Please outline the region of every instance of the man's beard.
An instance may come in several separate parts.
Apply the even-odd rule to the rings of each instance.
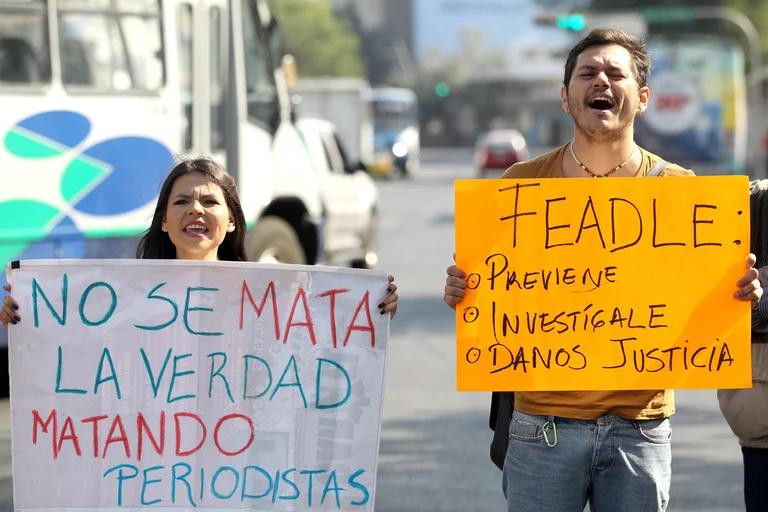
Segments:
[[[590,143],[602,143],[619,141],[625,132],[634,122],[635,115],[629,116],[625,119],[621,116],[621,110],[619,113],[619,119],[620,125],[615,128],[610,128],[602,126],[589,126],[578,116],[573,113],[586,115],[590,107],[585,104],[575,105],[569,96],[568,101],[570,114],[576,126],[576,130],[582,134]]]

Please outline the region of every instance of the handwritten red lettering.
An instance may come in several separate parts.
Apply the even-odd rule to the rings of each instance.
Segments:
[[[161,410],[159,421],[159,435],[160,439],[159,444],[142,413],[138,413],[136,422],[137,430],[137,460],[141,461],[143,453],[143,447],[144,431],[147,431],[147,437],[154,448],[155,452],[161,456],[163,455],[165,442],[165,412]]]
[[[313,346],[317,344],[312,318],[304,289],[299,287],[294,299],[289,316],[284,335],[283,341],[284,345],[287,341],[290,331],[293,326],[302,327],[306,328],[310,337],[310,341]],[[299,300],[301,300],[304,311],[305,318],[305,322],[294,322],[294,314]]]
[[[174,419],[176,431],[176,442],[175,451],[177,456],[187,456],[192,454],[199,450],[203,445],[207,436],[207,429],[204,422],[198,414],[192,413],[180,412],[174,414]],[[197,423],[202,430],[201,438],[196,446],[188,450],[182,450],[181,447],[182,436],[181,419],[184,417],[190,418],[197,422]]]
[[[346,334],[342,346],[346,347],[352,331],[369,332],[371,347],[375,347],[375,331],[370,311],[369,296],[369,292],[366,291],[356,309],[353,315],[352,320],[347,328]],[[365,313],[367,323],[364,325],[357,325],[355,322],[361,310]]]
[[[102,454],[102,458],[106,458],[106,452],[110,445],[114,443],[122,443],[123,445],[125,456],[130,458],[130,447],[125,429],[120,414],[116,415],[111,424],[107,438],[105,442]],[[114,436],[116,430],[119,430],[119,436]]]
[[[337,332],[336,328],[335,305],[335,296],[340,293],[345,293],[351,291],[348,289],[332,289],[318,295],[318,297],[329,297],[329,302],[331,329],[332,346],[337,349]]]
[[[275,335],[276,340],[280,339],[279,323],[277,302],[274,282],[270,281],[266,288],[258,307],[256,304],[245,279],[242,284],[241,293],[240,316],[239,327],[242,331],[244,322],[244,307],[246,294],[251,306],[260,318],[268,297],[270,297],[272,306]]]

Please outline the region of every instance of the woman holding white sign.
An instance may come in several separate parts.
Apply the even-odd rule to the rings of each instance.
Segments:
[[[234,180],[221,165],[208,158],[195,158],[182,161],[173,168],[161,187],[151,225],[140,241],[137,248],[137,259],[162,259],[246,261],[245,240],[246,223]],[[20,319],[18,303],[10,296],[5,296],[0,314],[0,322],[5,326],[18,323]],[[391,275],[387,295],[378,305],[379,313],[395,315],[397,308],[397,288]],[[10,293],[10,284],[4,287]]]

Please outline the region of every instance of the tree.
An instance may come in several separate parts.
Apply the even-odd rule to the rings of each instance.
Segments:
[[[762,51],[763,55],[768,54],[768,4],[763,0],[727,0],[722,3],[727,7],[731,7],[743,13],[748,16],[755,26],[760,35]]]
[[[363,75],[363,67],[360,55],[360,40],[347,22],[335,16],[328,2],[315,0],[271,0],[270,5],[275,15],[281,23],[284,35],[286,52],[292,54],[296,60],[299,76],[311,77],[324,76],[335,76],[358,77]]]

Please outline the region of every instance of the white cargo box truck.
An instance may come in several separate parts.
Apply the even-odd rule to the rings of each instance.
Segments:
[[[308,78],[298,80],[293,92],[299,96],[298,113],[299,118],[319,118],[328,120],[334,124],[348,154],[349,162],[361,162],[369,166],[373,163],[374,147],[374,135],[370,85],[365,80],[356,78],[333,78]]]

